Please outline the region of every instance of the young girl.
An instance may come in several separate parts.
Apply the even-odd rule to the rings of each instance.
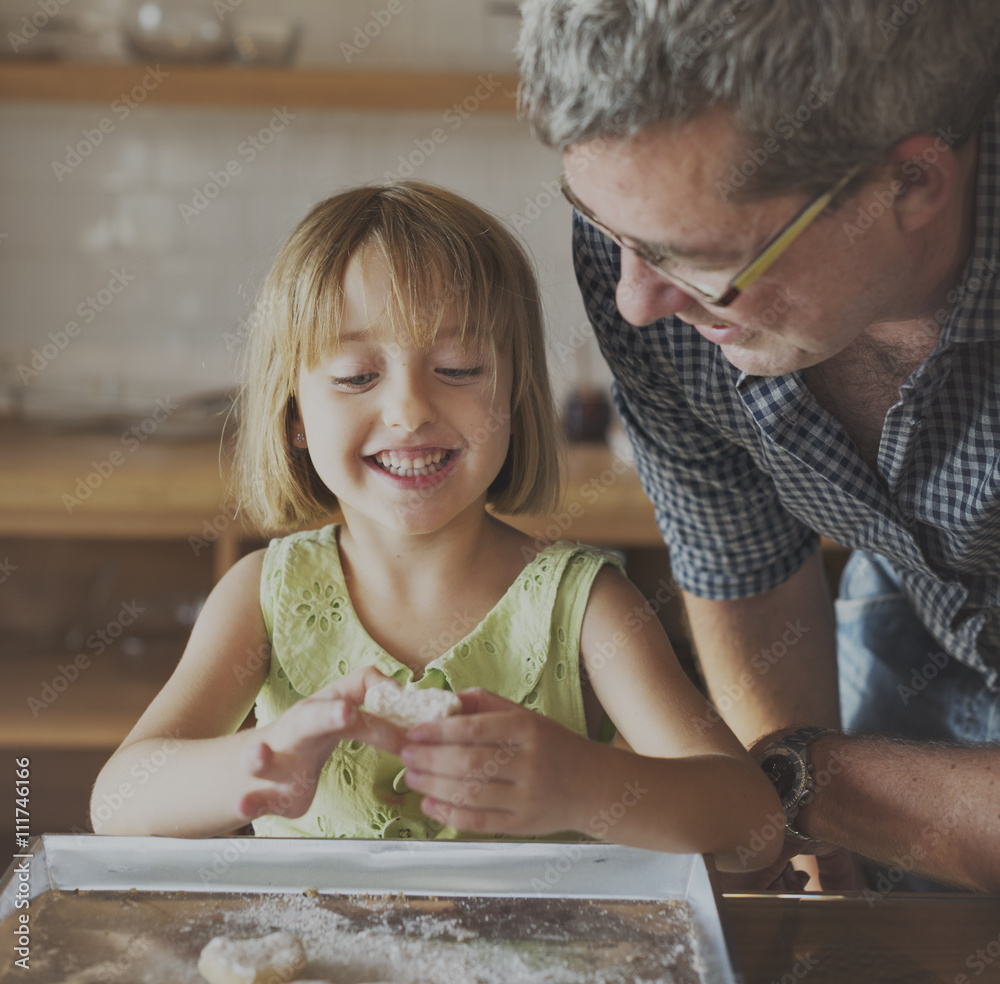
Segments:
[[[543,512],[557,502],[557,447],[536,284],[526,255],[496,219],[451,193],[418,183],[349,190],[314,207],[283,247],[262,291],[248,352],[237,455],[242,509],[263,529],[288,530],[319,521],[339,505],[344,523],[287,535],[236,563],[210,594],[175,673],[101,772],[91,811],[99,833],[210,836],[253,821],[258,835],[346,837],[588,836],[673,852],[712,852],[726,870],[762,869],[776,858],[781,842],[779,802],[768,780],[683,674],[657,621],[629,617],[645,603],[612,558],[591,548],[560,541],[537,553],[531,540],[492,515]],[[388,677],[407,687],[460,691],[463,714],[405,732],[363,711],[367,687]],[[609,719],[632,750],[603,741]],[[237,730],[253,708],[257,728]],[[761,850],[761,830],[776,834]]]

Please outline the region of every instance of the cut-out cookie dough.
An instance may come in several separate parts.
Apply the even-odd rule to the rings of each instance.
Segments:
[[[364,709],[372,714],[406,729],[418,724],[436,720],[461,713],[462,705],[460,698],[452,692],[436,689],[403,689],[393,681],[388,680],[374,685],[366,691]]]
[[[284,984],[294,979],[307,963],[303,946],[297,938],[286,932],[276,932],[264,937],[239,940],[223,937],[215,937],[202,949],[197,968],[208,984]]]

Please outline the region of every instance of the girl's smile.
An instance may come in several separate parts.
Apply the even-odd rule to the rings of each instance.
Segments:
[[[402,488],[432,488],[441,484],[454,467],[460,452],[454,449],[434,448],[403,448],[381,451],[366,458],[369,463],[388,478],[396,481]]]

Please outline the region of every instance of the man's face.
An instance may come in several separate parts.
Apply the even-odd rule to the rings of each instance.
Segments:
[[[821,215],[770,268],[728,307],[711,306],[667,281],[637,257],[623,249],[616,305],[624,318],[638,327],[674,314],[720,347],[731,364],[754,375],[777,375],[814,365],[840,352],[872,324],[889,318],[898,300],[898,276],[893,276],[893,257],[899,253],[891,210],[859,237],[848,235],[843,226],[855,218],[858,202],[848,203],[835,213]],[[650,127],[634,138],[611,141],[598,140],[570,147],[563,157],[567,180],[576,197],[600,220],[630,241],[644,242],[659,251],[683,254],[684,278],[695,283],[725,281],[736,274],[804,207],[809,197],[797,193],[738,203],[726,188],[733,164],[745,161],[748,148],[740,144],[727,114],[717,110],[683,125]]]

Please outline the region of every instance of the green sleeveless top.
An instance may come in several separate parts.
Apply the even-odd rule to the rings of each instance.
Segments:
[[[474,629],[457,612],[453,632],[429,643],[439,655],[426,665],[423,676],[414,682],[412,670],[385,651],[368,634],[353,609],[344,578],[334,524],[315,531],[305,531],[272,541],[264,554],[260,601],[271,647],[269,674],[254,705],[258,727],[270,723],[297,701],[361,667],[372,665],[405,687],[459,690],[479,686],[555,719],[581,736],[587,735],[579,667],[580,629],[591,586],[600,568],[608,562],[622,568],[617,559],[591,547],[560,541],[535,555],[501,599]],[[341,742],[324,767],[313,804],[304,816],[292,819],[268,815],[253,821],[257,836],[377,838],[476,838],[431,820],[419,810],[422,795],[408,790],[400,758],[354,740]]]

